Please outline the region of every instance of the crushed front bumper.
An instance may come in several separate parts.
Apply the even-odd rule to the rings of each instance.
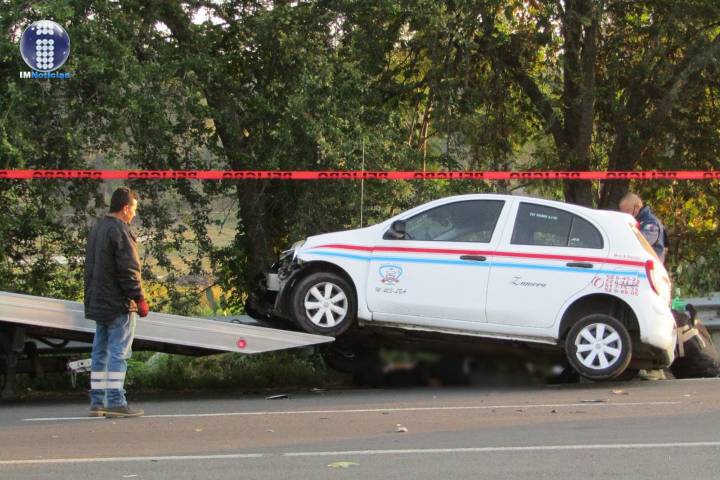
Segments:
[[[263,320],[282,319],[291,320],[288,302],[288,288],[300,267],[294,256],[294,250],[290,250],[283,253],[278,261],[266,273],[259,276],[256,281],[256,287],[249,295],[245,305],[246,313],[257,320]]]

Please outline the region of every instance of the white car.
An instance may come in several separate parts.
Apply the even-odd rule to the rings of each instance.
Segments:
[[[670,306],[671,285],[667,272],[638,229],[635,219],[628,215],[535,198],[488,194],[472,194],[434,200],[370,227],[313,236],[293,245],[268,272],[246,306],[249,314],[261,319],[288,319],[306,332],[345,337],[370,328],[376,331],[425,332],[423,338],[491,339],[564,351],[570,365],[583,376],[598,380],[616,378],[628,368],[653,368],[669,366],[674,357],[675,325]]]

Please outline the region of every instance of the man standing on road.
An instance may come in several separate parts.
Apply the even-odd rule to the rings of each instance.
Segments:
[[[128,226],[136,215],[138,200],[136,193],[126,187],[120,187],[112,195],[109,214],[95,224],[89,235],[86,251],[85,268],[85,291],[84,304],[86,317],[97,322],[92,351],[90,406],[90,417],[133,417],[143,415],[144,411],[129,408],[125,397],[124,382],[131,350],[137,316],[144,317],[148,315],[149,309],[142,288],[139,256],[137,251],[136,238]]]
[[[664,262],[668,245],[668,241],[664,226],[660,221],[652,212],[648,206],[644,206],[641,198],[635,193],[629,192],[622,197],[619,204],[620,211],[627,213],[635,217],[639,224],[640,231],[645,238],[652,247],[662,262]]]

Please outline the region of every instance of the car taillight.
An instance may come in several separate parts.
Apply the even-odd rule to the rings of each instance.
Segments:
[[[655,293],[659,295],[660,293],[656,285],[654,276],[655,272],[654,268],[655,266],[653,260],[647,260],[645,263],[645,270],[647,278],[652,289]]]

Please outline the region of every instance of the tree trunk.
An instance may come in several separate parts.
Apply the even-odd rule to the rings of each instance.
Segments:
[[[497,60],[518,84],[533,106],[534,111],[552,136],[561,168],[572,171],[590,170],[591,164],[590,152],[595,118],[595,94],[597,50],[600,16],[603,10],[596,6],[594,0],[568,0],[563,8],[559,6],[564,40],[563,45],[563,86],[561,115],[557,110],[555,103],[540,87],[527,68],[523,65],[519,56],[510,44],[492,47],[498,54]],[[568,182],[563,185],[565,201],[592,207],[595,203],[591,184],[583,181]]]
[[[246,269],[241,273],[242,279],[247,286],[252,286],[256,276],[274,261],[275,254],[273,247],[280,238],[278,223],[283,221],[271,213],[272,193],[266,191],[268,184],[257,181],[242,180],[236,183],[236,194],[239,204],[239,221],[238,232],[242,232],[241,242],[246,258]],[[252,169],[258,167],[245,159],[251,158],[249,141],[242,133],[244,125],[239,113],[240,106],[228,100],[229,93],[225,85],[217,80],[212,71],[194,68],[195,72],[203,82],[203,90],[209,106],[214,113],[213,118],[229,167],[234,170]],[[193,50],[205,40],[191,29],[191,21],[178,4],[166,3],[159,5],[159,17],[170,29],[180,45],[184,48]]]
[[[565,5],[563,20],[564,43],[563,72],[563,143],[556,146],[562,162],[570,171],[591,170],[590,152],[595,114],[595,78],[599,19],[597,11],[592,0],[568,0]],[[593,206],[594,202],[591,183],[583,181],[563,183],[566,202],[589,206]]]
[[[620,131],[615,138],[609,160],[609,170],[631,170],[635,161],[631,152],[630,143],[624,127],[619,127]],[[598,204],[599,208],[606,209],[617,210],[619,202],[623,195],[628,191],[629,185],[629,180],[603,180],[601,184],[600,196]]]

